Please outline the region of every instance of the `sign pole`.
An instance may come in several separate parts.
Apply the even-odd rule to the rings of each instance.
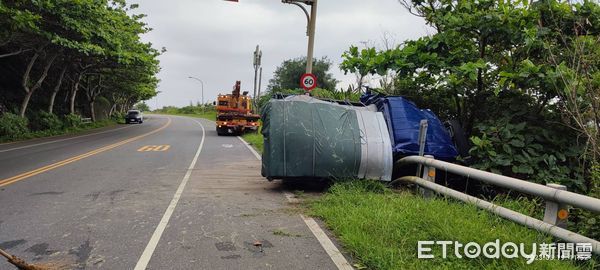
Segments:
[[[308,45],[307,58],[306,73],[310,74],[312,73],[313,59],[314,48],[315,34],[316,27],[317,9],[317,0],[313,0],[311,4],[311,13],[309,22],[308,37]]]
[[[282,0],[283,3],[292,4],[297,6],[301,8],[305,14],[307,19],[307,31],[308,41],[306,63],[306,71],[305,75],[308,74],[312,75],[313,67],[314,49],[316,26],[317,8],[317,4],[318,0]],[[304,75],[301,80],[301,86],[306,90],[306,94],[309,95],[309,91],[315,87],[309,86],[307,88]],[[301,4],[309,5],[311,6],[310,15],[307,9]],[[309,80],[314,80],[314,86],[316,86],[316,77],[312,76]]]

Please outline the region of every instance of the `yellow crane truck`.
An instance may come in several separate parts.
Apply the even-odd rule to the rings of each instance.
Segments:
[[[237,80],[232,92],[233,93],[224,95],[219,94],[216,103],[217,116],[216,117],[216,130],[219,136],[226,135],[240,135],[247,131],[258,131],[260,124],[260,115],[253,113],[252,100],[247,91],[244,91],[241,95],[241,82]]]

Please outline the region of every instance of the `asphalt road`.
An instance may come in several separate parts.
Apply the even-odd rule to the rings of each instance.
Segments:
[[[294,204],[289,202],[284,195],[285,188],[278,182],[270,183],[260,176],[260,162],[238,137],[218,137],[211,121],[181,117],[151,116],[143,124],[122,126],[92,132],[84,135],[60,137],[17,143],[0,145],[0,247],[32,263],[47,264],[72,269],[338,269],[326,248],[307,225]],[[0,260],[0,270],[16,269],[4,260]]]

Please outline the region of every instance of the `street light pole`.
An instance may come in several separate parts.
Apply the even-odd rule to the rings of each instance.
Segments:
[[[202,87],[201,89],[202,89],[201,95],[202,105],[202,111],[204,114],[204,104],[205,106],[204,99],[204,83],[201,79],[191,76],[187,77],[190,79],[192,79],[196,80],[200,82]]]
[[[317,9],[317,0],[282,0],[283,3],[296,5],[302,9],[305,14],[307,18],[307,29],[308,43],[307,56],[306,73],[312,73],[314,47],[316,25]],[[311,6],[311,11],[309,16],[309,14],[305,7],[299,3],[303,3]]]

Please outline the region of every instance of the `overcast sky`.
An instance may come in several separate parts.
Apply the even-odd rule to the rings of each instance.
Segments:
[[[179,0],[175,1],[153,0],[134,0],[141,5],[136,12],[149,15],[144,20],[154,30],[143,37],[158,49],[164,46],[168,51],[160,57],[162,70],[158,76],[161,80],[159,87],[160,95],[146,103],[153,108],[170,105],[183,106],[201,101],[201,84],[187,76],[196,76],[204,81],[204,102],[213,102],[217,94],[230,92],[236,80],[242,80],[242,90],[252,93],[254,76],[252,54],[258,44],[262,51],[263,81],[262,86],[263,92],[275,69],[284,60],[306,55],[307,42],[306,31],[306,19],[300,8],[274,0],[242,0],[238,3],[219,0]],[[345,87],[356,80],[351,74],[345,76],[339,69],[342,53],[352,45],[360,45],[364,42],[380,46],[382,38],[386,32],[396,44],[425,35],[429,32],[423,20],[410,14],[395,0],[319,0],[315,46],[315,58],[326,56],[334,63],[331,71],[338,80],[342,81],[337,87]]]

